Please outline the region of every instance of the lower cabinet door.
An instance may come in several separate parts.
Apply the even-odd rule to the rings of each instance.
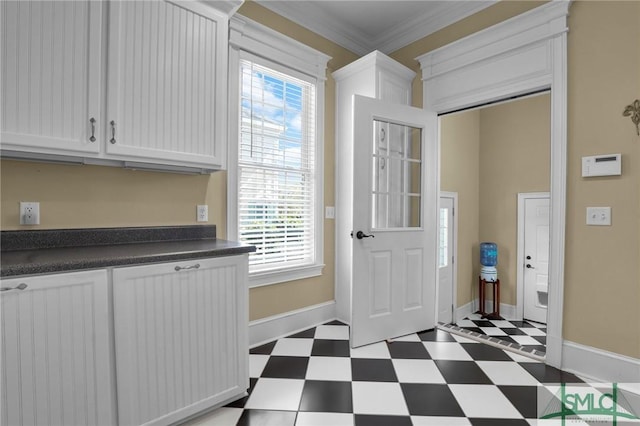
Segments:
[[[113,280],[118,412],[120,425],[164,425],[173,423],[203,410],[244,395],[249,384],[248,373],[247,255],[235,256],[113,269]]]
[[[0,280],[2,352],[1,356],[1,398],[0,424],[4,426],[29,425],[111,425],[116,423],[113,393],[112,347],[109,339],[108,282],[106,270],[101,270]]]

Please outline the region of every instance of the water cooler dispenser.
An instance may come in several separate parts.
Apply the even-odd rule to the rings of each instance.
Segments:
[[[488,282],[495,282],[497,279],[497,268],[496,270],[498,251],[497,244],[492,242],[482,242],[480,245],[480,262],[481,266],[480,273],[480,278]]]

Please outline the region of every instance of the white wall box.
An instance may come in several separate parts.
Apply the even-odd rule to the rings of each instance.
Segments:
[[[336,217],[336,290],[337,318],[349,324],[351,307],[352,245],[351,237],[353,213],[353,171],[354,165],[353,150],[353,120],[352,99],[354,94],[366,96],[404,105],[411,105],[411,83],[416,74],[412,71],[379,51],[375,51],[334,72],[333,76],[336,81],[336,180],[336,209],[339,213]],[[384,125],[377,124],[376,132],[383,134],[389,130],[379,127]]]
[[[4,290],[0,293],[2,329],[2,389],[0,425],[108,425],[116,423],[112,374],[112,348],[109,334],[108,287],[107,271],[99,270],[1,280],[0,285]]]
[[[203,410],[216,406],[243,395],[249,386],[248,367],[248,322],[247,255],[227,257],[113,269],[113,282],[118,408],[120,425],[162,425],[171,424]]]
[[[582,177],[613,176],[618,176],[622,174],[622,154],[618,153],[619,154],[612,154],[582,157]]]
[[[226,101],[228,18],[241,4],[240,0],[213,2],[183,1],[130,2],[115,0],[104,2],[82,0],[71,2],[2,2],[3,28],[2,32],[3,94],[2,154],[6,157],[28,158],[185,171],[210,171],[225,168],[226,146]]]

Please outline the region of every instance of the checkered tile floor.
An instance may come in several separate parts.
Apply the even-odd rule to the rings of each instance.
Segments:
[[[521,425],[536,424],[536,393],[538,383],[581,383],[577,377],[526,357],[440,330],[432,330],[355,349],[349,349],[348,326],[334,321],[253,349],[250,353],[250,387],[248,396],[193,421],[189,425],[311,425],[334,426],[349,425],[384,426],[405,425]]]
[[[457,326],[465,330],[477,333],[481,336],[488,336],[512,344],[511,346],[520,346],[523,351],[532,353],[539,356],[544,356],[546,352],[546,325],[528,320],[521,321],[511,320],[490,320],[482,319],[479,314],[473,314],[457,322]]]

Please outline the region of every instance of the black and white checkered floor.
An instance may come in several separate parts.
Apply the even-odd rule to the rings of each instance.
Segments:
[[[458,321],[455,325],[464,330],[477,333],[481,336],[488,336],[511,344],[512,347],[520,346],[523,351],[532,353],[538,356],[544,357],[546,350],[546,324],[539,323],[528,320],[519,321],[513,320],[492,320],[482,319],[479,314],[472,314],[462,320]]]
[[[317,425],[326,426],[359,425],[373,426],[378,425],[523,425],[536,424],[536,392],[538,383],[583,382],[577,377],[526,357],[440,330],[432,330],[355,349],[349,349],[348,326],[334,321],[250,350],[250,389],[247,397],[191,421],[189,425]]]

